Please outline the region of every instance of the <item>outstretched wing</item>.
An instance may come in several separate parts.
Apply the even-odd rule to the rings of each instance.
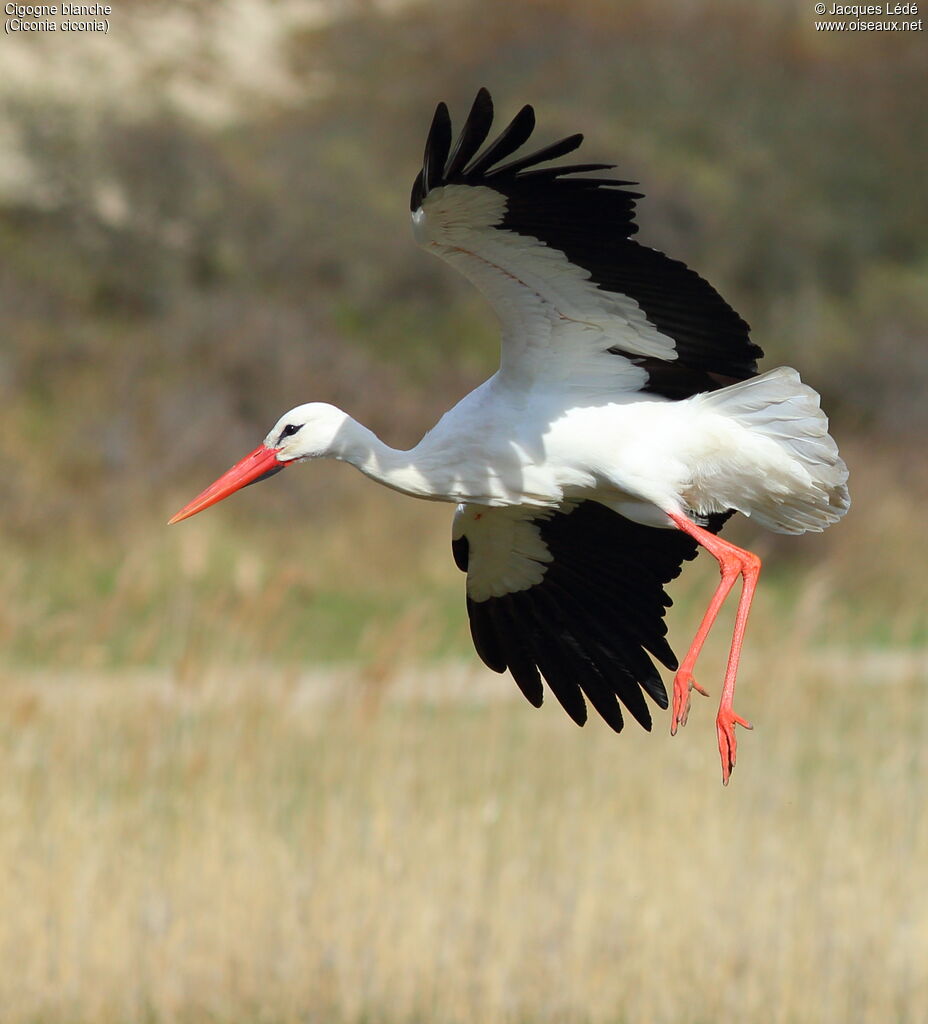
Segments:
[[[624,187],[633,183],[605,177],[577,175],[610,169],[614,165],[594,163],[539,166],[578,149],[583,135],[572,135],[532,153],[506,161],[529,139],[535,125],[533,108],[525,106],[494,141],[481,150],[492,126],[493,106],[489,93],[481,88],[454,147],[446,104],[438,104],[427,141],[422,169],[413,186],[411,204],[415,234],[419,243],[460,269],[487,296],[503,325],[501,374],[517,381],[551,381],[583,388],[650,392],[677,399],[755,375],[761,349],[749,340],[748,326],[705,280],[679,262],[635,242],[634,204],[641,195]]]
[[[594,501],[586,500],[540,511],[519,507],[492,508],[460,504],[454,519],[452,547],[456,563],[467,575],[467,608],[474,645],[485,665],[498,672],[509,670],[525,696],[537,708],[543,701],[543,678],[571,718],[581,726],[587,718],[586,698],[614,730],[623,729],[622,705],[646,730],[652,728],[645,692],[662,708],[667,708],[668,696],[652,657],[672,670],[678,663],[666,639],[665,609],[671,604],[663,585],[679,575],[683,561],[696,557],[696,542],[684,533],[638,525]],[[709,527],[716,531],[727,516],[713,516]]]

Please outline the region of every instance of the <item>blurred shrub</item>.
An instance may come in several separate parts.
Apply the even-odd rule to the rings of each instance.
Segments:
[[[749,319],[771,362],[793,362],[822,390],[838,417],[888,436],[928,427],[925,275],[926,196],[919,153],[928,151],[922,55],[916,39],[826,40],[812,30],[804,6],[706,2],[623,5],[587,0],[570,5],[538,0],[461,0],[445,5],[341,4],[328,22],[289,32],[279,62],[294,84],[291,98],[242,106],[240,117],[215,124],[189,116],[168,99],[80,106],[80,96],[2,99],[0,122],[28,173],[0,201],[0,386],[4,423],[0,452],[8,485],[0,494],[0,511],[12,528],[38,530],[72,516],[127,508],[155,484],[201,479],[211,451],[219,468],[257,440],[283,409],[311,397],[343,404],[396,444],[413,443],[439,412],[493,368],[496,326],[478,296],[449,269],[414,249],[405,219],[408,193],[434,102],[446,97],[459,121],[478,84],[491,86],[502,119],[527,100],[539,109],[539,143],[580,128],[590,159],[614,158],[618,175],[643,181],[641,240],[690,261]]]

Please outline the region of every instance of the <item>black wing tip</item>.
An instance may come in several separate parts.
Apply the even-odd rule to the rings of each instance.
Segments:
[[[492,99],[488,90],[482,86],[475,98],[460,134],[452,149],[445,166],[445,178],[455,177],[474,157],[486,140],[493,122],[494,109]]]
[[[485,86],[479,88],[461,132],[452,145],[452,125],[448,105],[443,101],[436,106],[427,138],[422,169],[416,177],[411,193],[410,208],[415,213],[431,190],[446,184],[497,185],[529,178],[556,184],[567,176],[590,169],[605,170],[612,169],[612,164],[552,166],[533,171],[528,169],[563,156],[579,148],[585,139],[582,133],[575,133],[508,163],[500,163],[521,148],[533,133],[536,123],[534,108],[528,104],[524,105],[497,138],[482,150],[494,118],[494,106],[491,94]],[[608,179],[568,179],[573,182],[585,181],[585,188],[620,187],[637,183]],[[628,193],[631,199],[641,198],[640,194]]]
[[[435,187],[443,178],[444,169],[450,150],[452,135],[452,127],[450,113],[445,102],[440,102],[436,108],[427,138],[423,160],[422,176],[426,191]]]
[[[472,109],[479,107],[483,107],[488,108],[491,115],[493,110],[493,104],[492,97],[489,91],[485,86],[481,86],[477,92]]]

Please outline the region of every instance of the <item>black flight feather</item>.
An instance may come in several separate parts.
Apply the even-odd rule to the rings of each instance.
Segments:
[[[451,144],[452,132],[450,116],[447,106],[443,103],[439,103],[436,109],[427,139],[423,160],[422,177],[426,193],[437,186],[444,180],[444,170]]]
[[[499,673],[506,672],[507,662],[500,637],[497,632],[494,623],[493,606],[485,602],[473,602],[468,599],[468,613],[473,643],[479,656],[486,666]]]
[[[517,601],[507,597],[494,602],[491,611],[496,631],[504,650],[504,654],[509,670],[523,694],[534,707],[541,707],[543,700],[543,685],[531,649],[525,638],[531,629],[531,622],[526,623],[521,616]]]
[[[518,113],[509,124],[481,155],[471,162],[464,170],[463,175],[466,179],[479,178],[487,169],[513,153],[523,145],[531,135],[535,126],[535,117],[533,107],[526,105]]]
[[[461,133],[448,159],[444,174],[445,180],[452,180],[458,176],[462,169],[476,154],[487,138],[493,121],[493,104],[489,92],[482,87],[478,92]]]
[[[547,168],[538,168],[520,173],[520,179],[524,181],[531,181],[551,180],[566,174],[581,173],[612,168],[616,165],[601,163],[589,163]],[[624,182],[616,180],[603,178],[585,178],[579,179],[586,187],[615,186],[634,184],[634,182]]]
[[[583,141],[583,135],[577,133],[545,147],[528,155],[519,158],[490,171],[487,175],[488,180],[510,176],[514,176],[522,170],[546,161],[556,159],[579,148]],[[494,163],[501,157],[494,154]],[[569,173],[570,169],[566,168],[560,171]]]

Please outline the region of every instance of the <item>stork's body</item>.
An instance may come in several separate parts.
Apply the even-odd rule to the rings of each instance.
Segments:
[[[667,584],[701,544],[718,560],[722,579],[674,682],[671,732],[686,721],[696,659],[727,593],[740,575],[744,582],[717,722],[724,781],[735,762],[734,723],[747,725],[731,708],[738,660],[760,560],[715,535],[734,510],[780,533],[822,530],[848,509],[847,475],[814,392],[788,367],[757,376],[758,347],[749,340],[747,326],[708,284],[683,265],[632,241],[634,199],[621,181],[574,176],[605,165],[534,167],[578,147],[579,135],[497,168],[529,137],[534,121],[528,107],[480,154],[493,116],[489,96],[482,89],[454,149],[446,109],[440,104],[427,142],[423,170],[413,188],[413,225],[418,242],[462,271],[488,296],[503,324],[500,371],[446,413],[414,449],[398,452],[332,405],[310,403],[284,415],[258,448],[180,512],[173,521],[190,516],[237,489],[295,461],[325,456],[349,462],[380,483],[413,496],[457,503],[453,532],[454,560],[467,574],[467,606],[476,649],[489,668],[509,671],[532,704],[542,703],[542,676],[573,719],[583,724],[587,698],[614,729],[623,727],[621,704],[650,729],[645,692],[664,708],[668,698],[651,657],[677,670],[663,620]]]
[[[829,493],[818,488],[800,452],[751,426],[749,397],[753,391],[792,398],[785,413],[791,430],[796,430],[795,371],[780,369],[736,388],[679,402],[636,396],[565,408],[562,394],[513,391],[497,374],[448,411],[413,450],[391,449],[340,410],[327,406],[334,433],[330,456],[349,463],[384,485],[418,498],[494,507],[513,506],[556,508],[566,500],[595,499],[637,523],[671,529],[667,512],[695,512],[698,517],[734,508],[784,533],[804,532],[799,526],[827,525]],[[824,432],[825,420],[811,400],[811,392],[798,385],[807,398],[807,428]],[[794,506],[798,499],[808,506],[806,520]],[[762,407],[769,420],[770,400]]]

